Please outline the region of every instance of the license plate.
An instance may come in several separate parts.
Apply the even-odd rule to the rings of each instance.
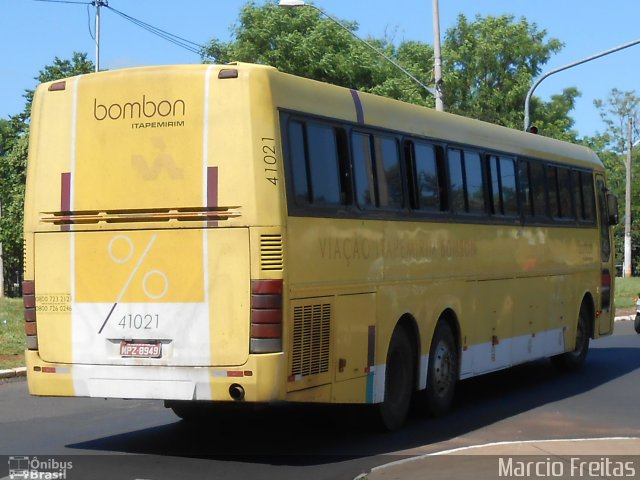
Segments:
[[[161,343],[134,343],[122,342],[120,345],[120,353],[122,357],[147,358],[160,358],[162,352]]]

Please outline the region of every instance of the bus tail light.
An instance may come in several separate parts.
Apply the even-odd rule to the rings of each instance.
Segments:
[[[25,326],[26,340],[26,347],[30,350],[37,350],[38,348],[37,328],[36,319],[35,296],[35,282],[32,280],[25,280],[22,284]]]
[[[250,337],[250,353],[273,353],[282,351],[282,330],[283,308],[283,280],[251,280],[251,314]]]

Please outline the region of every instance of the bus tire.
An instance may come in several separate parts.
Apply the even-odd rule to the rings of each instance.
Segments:
[[[640,314],[637,314],[634,321],[634,326],[635,330],[639,335],[640,333]]]
[[[448,323],[441,321],[436,326],[430,349],[427,372],[427,388],[422,392],[423,402],[431,416],[441,416],[449,410],[453,401],[458,375],[458,353],[455,338],[452,330]]]
[[[573,351],[551,357],[552,364],[558,369],[568,371],[576,370],[582,367],[585,362],[588,353],[590,340],[589,319],[588,311],[583,304],[580,309],[577,325],[575,347]]]
[[[377,414],[379,423],[383,430],[392,431],[399,429],[404,423],[408,414],[413,393],[415,364],[412,345],[406,330],[401,327],[396,327],[391,339],[387,356],[385,374],[385,382],[384,401],[377,406]]]

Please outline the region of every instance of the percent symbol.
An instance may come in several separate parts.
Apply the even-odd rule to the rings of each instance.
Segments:
[[[151,270],[145,273],[142,282],[142,288],[145,294],[150,298],[156,300],[165,296],[169,287],[169,282],[166,274],[158,270]],[[135,250],[132,239],[125,235],[117,235],[109,241],[108,251],[110,259],[118,264],[126,264],[131,260],[135,252]],[[144,260],[147,256],[158,236],[154,234],[151,238],[145,249],[135,265],[99,330],[98,334],[102,333],[113,312],[122,299],[129,287],[133,279],[139,270]],[[158,276],[164,281],[164,288],[158,293],[151,293],[146,285],[152,276]],[[118,250],[115,244],[124,242],[125,246],[125,255],[113,252]]]

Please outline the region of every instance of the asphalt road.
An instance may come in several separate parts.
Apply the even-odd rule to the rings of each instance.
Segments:
[[[0,456],[0,479],[8,475],[7,456],[37,456],[39,461],[51,459],[74,462],[67,479],[141,479],[156,480],[186,478],[235,479],[351,479],[375,466],[410,456],[491,442],[546,439],[638,436],[640,431],[640,336],[634,332],[632,322],[617,322],[615,335],[593,342],[584,371],[569,374],[558,372],[545,360],[463,382],[459,385],[454,412],[438,420],[413,417],[405,428],[390,435],[373,432],[361,410],[339,408],[309,408],[279,407],[216,418],[210,422],[193,426],[179,420],[159,402],[69,398],[41,398],[28,396],[25,380],[14,380],[0,384]]]

